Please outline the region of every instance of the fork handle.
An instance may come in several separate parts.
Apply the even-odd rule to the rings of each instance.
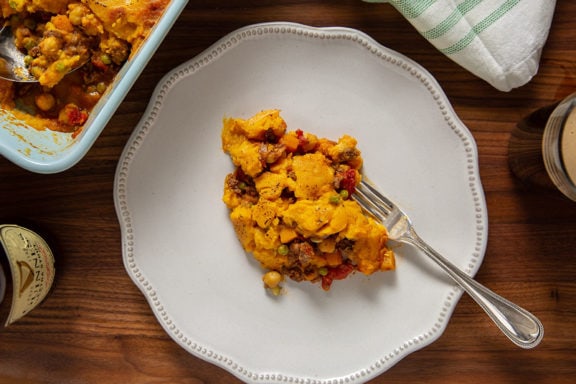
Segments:
[[[500,329],[513,343],[522,348],[528,349],[537,346],[543,338],[544,329],[542,323],[533,314],[495,293],[466,274],[432,248],[415,233],[415,231],[411,231],[411,239],[407,236],[405,240],[419,248],[431,258],[462,288],[479,304]]]

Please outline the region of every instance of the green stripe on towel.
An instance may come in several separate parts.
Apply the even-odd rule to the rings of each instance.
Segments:
[[[405,17],[409,19],[418,17],[423,13],[433,4],[438,0],[420,0],[416,1],[412,0],[391,0],[390,3]]]
[[[424,37],[428,39],[435,39],[440,37],[446,33],[463,18],[463,16],[475,8],[479,4],[484,0],[466,0],[457,6],[457,8],[445,19],[435,27],[427,31],[421,32]]]
[[[439,50],[446,55],[454,54],[464,49],[483,31],[499,20],[516,5],[518,4],[520,0],[507,0],[497,9],[473,27],[469,33],[460,40],[451,46]]]

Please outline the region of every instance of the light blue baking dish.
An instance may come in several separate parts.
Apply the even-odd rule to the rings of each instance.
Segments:
[[[188,0],[172,0],[161,18],[137,53],[123,66],[107,93],[95,106],[81,133],[75,137],[68,133],[63,133],[47,130],[38,130],[28,126],[25,122],[16,118],[8,110],[0,110],[0,155],[21,167],[36,173],[58,173],[70,168],[83,158],[92,146],[107,124],[153,55],[184,8]]]

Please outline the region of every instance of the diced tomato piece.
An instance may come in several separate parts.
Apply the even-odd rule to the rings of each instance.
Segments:
[[[71,103],[66,105],[61,109],[59,113],[58,120],[63,123],[68,125],[77,126],[84,124],[88,117],[88,113],[84,110],[80,109],[79,107]]]
[[[94,56],[91,58],[91,62],[93,65],[95,67],[102,71],[106,71],[109,67],[109,65],[105,64],[102,60],[100,56]]]
[[[324,276],[323,276],[321,281],[321,285],[324,290],[327,291],[329,290],[333,281],[333,278],[328,275]]]
[[[350,195],[351,195],[355,192],[356,182],[356,170],[351,168],[346,171],[343,178],[340,183],[340,187],[343,189],[347,190]]]
[[[354,267],[350,264],[342,264],[338,266],[333,268],[332,267],[329,273],[331,272],[335,280],[341,280],[345,278],[351,273],[354,271]]]
[[[307,138],[305,137],[304,133],[301,129],[297,129],[296,131],[296,135],[298,139],[299,143],[298,148],[302,150],[306,147],[309,142]]]
[[[354,266],[350,264],[346,263],[334,267],[328,268],[328,271],[326,275],[322,277],[321,284],[323,289],[327,291],[329,290],[334,280],[340,280],[344,279],[354,271]]]

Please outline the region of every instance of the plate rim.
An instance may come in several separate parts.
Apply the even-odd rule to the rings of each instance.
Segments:
[[[365,33],[353,28],[336,26],[332,27],[317,27],[291,22],[267,22],[248,25],[228,33],[198,55],[176,67],[164,75],[157,85],[146,109],[130,137],[119,159],[114,181],[114,202],[121,229],[123,263],[127,273],[146,298],[159,323],[173,340],[189,353],[224,369],[243,381],[251,383],[305,383],[316,384],[361,383],[381,375],[405,357],[437,340],[443,333],[452,314],[463,292],[460,288],[454,285],[447,295],[440,320],[423,336],[407,341],[375,362],[368,362],[364,368],[345,376],[326,379],[319,379],[311,377],[292,376],[274,372],[254,372],[243,367],[240,362],[218,353],[190,339],[176,327],[170,316],[164,309],[156,293],[139,268],[135,256],[130,250],[134,244],[126,187],[130,166],[138,149],[145,139],[163,106],[163,99],[181,79],[192,75],[233,48],[248,40],[256,40],[276,35],[305,37],[323,40],[346,40],[365,48],[367,52],[389,62],[416,79],[431,93],[447,124],[464,144],[468,163],[468,179],[470,191],[473,197],[476,216],[476,238],[475,251],[470,256],[470,268],[465,271],[473,277],[482,264],[488,241],[488,216],[485,196],[480,179],[478,151],[473,135],[457,116],[441,87],[430,73],[419,64],[406,56],[382,45]]]

